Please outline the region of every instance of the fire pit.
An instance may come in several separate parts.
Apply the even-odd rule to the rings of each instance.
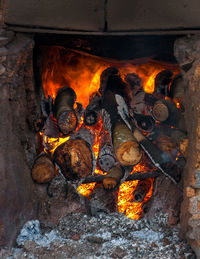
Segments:
[[[151,15],[154,10],[146,8],[143,16],[133,22],[126,5],[121,8],[122,14],[127,13],[127,19],[122,19],[120,25],[116,18],[120,6],[112,1],[91,5],[85,4],[84,11],[97,14],[82,20],[76,16],[76,25],[74,21],[74,17],[60,11],[60,20],[49,22],[49,15],[55,10],[49,7],[47,12],[39,5],[26,6],[26,2],[21,0],[19,6],[6,0],[1,6],[1,23],[3,27],[0,40],[1,50],[0,55],[1,60],[0,71],[2,90],[0,106],[2,111],[1,120],[1,186],[2,194],[0,200],[0,246],[11,245],[19,229],[27,220],[38,218],[43,226],[47,228],[55,226],[61,217],[67,216],[71,213],[80,213],[95,216],[105,213],[122,213],[132,219],[152,219],[157,212],[168,213],[168,225],[181,225],[181,235],[189,241],[198,256],[199,252],[199,144],[199,95],[198,91],[199,73],[199,37],[192,35],[198,27],[198,19],[194,10],[198,10],[198,2],[192,1],[191,6],[197,7],[188,10],[186,5],[178,4],[180,12],[174,19],[164,19],[162,15],[155,21]],[[31,8],[30,19],[27,19],[27,8]],[[137,14],[142,10],[141,6],[136,6]],[[77,7],[71,3],[72,11]],[[44,15],[42,20],[40,13],[41,9]],[[157,10],[164,10],[161,5]]]

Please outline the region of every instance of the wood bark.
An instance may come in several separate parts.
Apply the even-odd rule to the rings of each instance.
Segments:
[[[55,162],[59,167],[62,173],[66,178],[66,179],[71,180],[80,179],[81,177],[85,177],[91,174],[93,169],[93,159],[94,159],[92,151],[92,146],[89,142],[92,137],[88,136],[87,135],[90,135],[90,131],[86,129],[82,129],[84,130],[79,130],[76,135],[69,139],[69,140],[62,144],[55,150],[54,155],[54,160]],[[86,135],[85,137],[80,137],[82,136],[81,131],[85,131],[83,135]]]
[[[110,121],[106,122],[110,125],[110,131],[112,139],[115,154],[117,159],[121,165],[125,166],[129,166],[137,164],[141,159],[142,155],[142,151],[139,146],[136,140],[133,136],[131,130],[128,128],[120,115],[120,110],[123,110],[123,107],[120,107],[120,104],[116,100],[116,95],[122,97],[126,86],[119,75],[118,73],[109,75],[109,69],[105,70],[109,76],[107,80],[107,85],[103,87],[102,102],[102,108],[105,109],[109,116]]]
[[[142,82],[141,78],[136,74],[135,73],[131,73],[126,75],[125,80],[127,83],[127,85],[125,89],[125,95],[124,97],[129,109],[131,116],[134,116],[133,112],[137,114],[141,114],[146,115],[150,114],[149,111],[149,107],[148,107],[146,102],[145,99],[146,94],[143,89]]]
[[[158,98],[162,98],[169,95],[169,87],[170,83],[172,80],[173,73],[171,71],[167,70],[164,70],[160,72],[156,75],[155,82],[155,89],[153,94]]]
[[[116,162],[116,158],[114,152],[112,143],[111,138],[109,134],[109,133],[104,130],[102,130],[100,134],[99,152],[97,161],[98,165],[99,166],[101,170],[105,172],[112,168]]]
[[[96,124],[99,120],[100,114],[101,103],[101,99],[100,95],[96,92],[95,94],[94,92],[92,96],[90,96],[90,100],[88,105],[84,113],[84,123],[88,126],[92,126]]]
[[[171,86],[170,87],[170,93],[169,91],[170,98],[172,98],[175,102],[178,101],[183,107],[184,102],[185,92],[185,88],[186,88],[183,78],[181,74],[180,74],[176,76],[172,82]]]
[[[68,87],[64,87],[59,90],[55,100],[54,107],[54,113],[55,117],[57,120],[59,129],[64,135],[68,135],[70,133],[76,128],[77,124],[77,117],[74,108],[74,104],[76,99],[76,95],[72,88]]]
[[[131,130],[123,123],[121,122],[117,122],[113,130],[113,141],[114,151],[118,160],[122,165],[127,166],[135,165],[140,162],[142,157],[142,153],[138,143],[137,142],[137,141],[132,134]]]
[[[136,188],[133,193],[133,195],[134,199],[138,202],[142,202],[144,199],[146,195],[149,191],[151,187],[151,183],[152,183],[150,179],[146,179],[146,180],[139,181],[139,182],[136,187]]]
[[[185,123],[184,114],[181,110],[182,109],[178,109],[175,103],[168,100],[161,99],[163,100],[158,100],[154,105],[152,109],[152,114],[155,120],[162,122],[164,122],[167,124],[183,131],[186,131]]]
[[[168,163],[173,163],[173,162],[169,156],[165,153],[162,151],[146,137],[137,129],[136,128],[133,130],[133,134],[142,148],[150,159],[154,166],[157,168],[168,177],[175,183],[177,184],[178,180],[177,182],[176,176],[173,171],[171,173],[167,166]]]
[[[55,175],[55,170],[54,165],[49,156],[43,152],[42,154],[41,154],[35,159],[34,164],[32,168],[32,176],[33,180],[37,182],[38,183],[46,183],[52,180]]]

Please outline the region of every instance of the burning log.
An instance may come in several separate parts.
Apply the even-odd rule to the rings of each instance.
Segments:
[[[49,156],[43,152],[35,159],[34,164],[32,168],[32,176],[33,180],[37,182],[38,183],[47,183],[52,180],[55,175],[55,170],[54,165]]]
[[[89,104],[86,108],[85,112],[84,113],[84,123],[88,126],[92,126],[96,124],[99,121],[100,111],[101,102],[101,98],[98,93],[94,93],[90,98],[90,100]]]
[[[113,141],[114,151],[118,160],[122,165],[127,166],[135,165],[141,161],[142,155],[141,149],[140,149],[138,144],[137,141],[132,134],[131,130],[123,123],[122,122],[118,122],[115,126],[113,132]]]
[[[73,180],[78,179],[82,177],[85,177],[91,174],[93,170],[93,154],[92,152],[93,136],[91,136],[91,132],[88,129],[84,128],[79,130],[76,134],[67,141],[62,144],[55,150],[54,155],[54,160],[55,162],[59,167],[62,173],[65,177],[65,178],[69,180]]]
[[[103,181],[103,185],[106,190],[113,190],[120,182],[120,181],[124,174],[123,169],[119,166],[116,166],[112,167],[108,172],[106,176],[105,174]]]
[[[177,108],[176,104],[167,100],[161,99],[163,100],[158,100],[154,105],[152,109],[152,114],[155,120],[168,123],[178,129],[180,129],[183,131],[185,131],[185,123],[184,114],[181,110]]]
[[[151,180],[149,179],[145,179],[147,180],[139,181],[139,182],[136,187],[133,193],[133,195],[134,199],[138,202],[142,202],[144,199],[146,195],[149,191],[151,187]]]
[[[171,85],[169,95],[175,102],[179,102],[182,106],[183,104],[183,102],[185,94],[185,85],[182,75],[181,76],[180,74],[176,76],[173,81]]]
[[[137,128],[133,129],[133,134],[135,138],[136,138],[138,142],[150,159],[156,168],[157,168],[168,177],[175,183],[177,184],[176,175],[175,175],[168,170],[166,164],[172,162],[170,157],[165,153],[163,152],[147,138],[137,129],[135,129]]]
[[[68,87],[63,87],[63,88],[59,90],[55,100],[54,109],[54,113],[55,117],[57,120],[59,129],[64,135],[68,135],[70,133],[76,128],[77,124],[77,117],[73,107],[76,99],[76,95],[72,88]]]
[[[107,121],[108,124],[110,124],[110,132],[112,136],[113,145],[115,154],[117,158],[121,165],[125,166],[129,166],[137,164],[141,159],[142,155],[142,151],[139,146],[136,140],[133,136],[131,131],[126,125],[122,119],[120,115],[120,109],[124,108],[119,106],[121,105],[116,101],[117,96],[122,98],[121,95],[126,85],[125,85],[120,76],[117,74],[115,69],[113,73],[113,68],[106,69],[102,74],[104,75],[105,73],[110,77],[106,81],[108,86],[101,87],[105,89],[102,96],[102,108],[105,109],[109,116],[110,121]]]
[[[142,173],[140,172],[129,175],[125,180],[126,181],[145,180],[143,179],[153,178],[157,177],[161,175],[161,173],[156,171],[152,171],[150,172]],[[93,176],[87,177],[84,179],[83,180],[81,183],[82,184],[92,183],[95,182],[99,183],[103,182],[105,176],[103,175],[96,175],[98,176]]]
[[[105,171],[105,172],[109,170],[113,167],[116,162],[116,159],[114,153],[113,146],[111,142],[111,138],[109,134],[107,132],[103,131],[100,134],[99,152],[97,161],[98,165],[99,166],[101,170]]]
[[[155,82],[155,89],[153,94],[157,96],[157,97],[161,97],[165,96],[165,97],[169,95],[169,85],[172,80],[173,73],[170,71],[168,70],[164,70],[162,71],[156,75]]]
[[[132,111],[132,116],[134,121],[135,121],[137,127],[143,131],[147,132],[151,132],[153,130],[155,123],[155,122],[152,117],[153,116],[145,116],[141,114],[137,114],[133,112]]]
[[[142,82],[141,78],[136,74],[134,73],[130,73],[132,74],[127,74],[125,78],[126,82],[128,83],[125,89],[125,98],[128,105],[129,111],[133,118],[134,114],[132,113],[134,112],[138,114],[149,114],[148,108],[146,104],[145,99],[146,93],[143,91]]]

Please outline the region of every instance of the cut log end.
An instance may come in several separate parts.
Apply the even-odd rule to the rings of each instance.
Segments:
[[[161,103],[155,103],[155,105],[154,105],[152,110],[152,114],[155,120],[162,122],[166,121],[168,119],[169,115],[168,107],[165,104]]]
[[[130,141],[131,142],[126,142],[121,145],[120,146],[116,152],[116,156],[118,160],[120,163],[121,164],[125,166],[129,166],[134,165],[140,162],[142,157],[142,152],[138,144]]]
[[[92,155],[91,151],[86,142],[82,139],[74,139],[66,142],[59,146],[55,151],[54,156],[54,160],[58,165],[60,168],[63,174],[69,179],[74,179],[88,176],[92,171]]]
[[[91,126],[95,125],[98,121],[98,113],[94,111],[87,111],[84,116],[84,122],[87,126]]]
[[[103,185],[106,190],[113,190],[119,183],[124,174],[122,168],[118,166],[116,166],[112,167],[108,172],[106,176],[105,174],[103,181]]]
[[[42,156],[41,156],[36,159],[32,169],[32,176],[33,180],[37,182],[38,183],[47,183],[52,180],[55,175],[55,169],[53,163],[48,156],[44,155]]]
[[[61,132],[65,135],[67,135],[74,130],[75,130],[75,129],[77,125],[77,118],[74,112],[75,111],[67,111],[65,112],[64,112],[59,116],[58,123],[59,128]]]

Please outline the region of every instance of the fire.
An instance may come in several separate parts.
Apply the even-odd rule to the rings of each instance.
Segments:
[[[89,55],[84,55],[74,51],[66,49],[63,47],[57,47],[45,47],[43,59],[44,63],[42,71],[42,79],[44,92],[46,96],[51,95],[54,100],[58,91],[58,90],[64,86],[70,86],[76,92],[77,98],[77,102],[83,103],[84,109],[88,104],[90,95],[95,92],[98,91],[101,73],[107,68],[111,66],[117,67],[121,75],[122,79],[124,79],[126,74],[131,73],[136,73],[142,80],[144,91],[148,93],[153,93],[154,89],[154,79],[158,73],[165,69],[169,69],[175,73],[176,75],[178,70],[176,65],[171,65],[151,60],[145,60],[143,64],[133,61],[116,61],[108,59],[105,59]]]
[[[97,92],[100,86],[100,78],[102,71],[111,66],[117,67],[123,80],[128,73],[136,73],[142,80],[144,91],[148,93],[153,93],[155,85],[155,78],[158,73],[165,69],[169,69],[176,74],[178,70],[176,66],[150,60],[146,60],[142,62],[128,61],[116,61],[97,57],[89,55],[83,55],[76,51],[67,49],[63,47],[45,47],[45,51],[43,51],[43,56],[42,79],[44,92],[46,96],[51,95],[54,100],[58,91],[58,90],[64,86],[70,86],[76,93],[77,97],[76,101],[81,103],[85,109],[89,102],[89,97],[95,92]],[[120,213],[125,213],[127,217],[134,219],[139,219],[142,214],[142,205],[149,200],[152,194],[153,186],[153,179],[151,179],[152,183],[150,189],[146,195],[143,202],[135,202],[133,199],[133,192],[137,185],[138,181],[129,181],[125,182],[119,187],[118,196],[118,209]],[[94,126],[88,128],[94,133],[95,139],[93,149],[96,159],[97,159],[99,151],[100,132],[103,126],[102,120],[101,120]],[[61,144],[69,139],[69,137],[56,139],[50,138],[44,139],[45,143],[54,145],[50,151],[53,155],[55,149]],[[89,196],[97,183],[79,185],[78,191],[85,196]],[[145,160],[133,168],[131,174],[138,172],[146,173],[149,169]],[[82,127],[87,127],[84,123],[82,118],[76,130],[80,129]],[[103,174],[103,172],[96,168],[94,172],[97,174]]]
[[[138,180],[134,181],[127,181],[120,185],[118,195],[118,208],[119,212],[123,213],[129,218],[136,220],[140,218],[143,212],[142,206],[145,203],[149,200],[152,195],[153,187],[153,178],[150,178],[151,182],[152,181],[150,190],[149,190],[144,199],[142,202],[137,202],[133,200],[133,193],[139,181]],[[143,161],[142,162],[135,166],[132,171],[131,174],[138,172],[144,173],[148,171],[148,168]]]

